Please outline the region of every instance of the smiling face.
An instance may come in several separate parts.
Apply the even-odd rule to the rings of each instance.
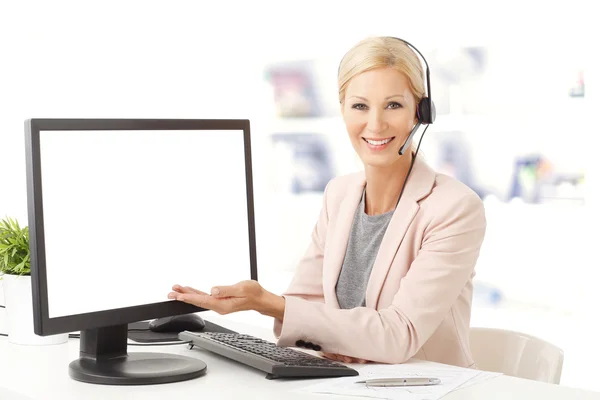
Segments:
[[[364,72],[353,77],[348,84],[342,104],[342,115],[352,144],[365,166],[380,167],[390,166],[403,158],[398,153],[408,137],[412,129],[417,122],[416,115],[416,100],[410,89],[410,83],[406,75],[390,67],[381,67]]]

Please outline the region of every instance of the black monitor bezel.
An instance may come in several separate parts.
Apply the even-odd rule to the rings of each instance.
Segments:
[[[251,280],[257,280],[257,266],[252,166],[250,130],[250,121],[243,119],[81,119],[33,118],[25,121],[25,139],[28,221],[30,240],[32,296],[33,304],[34,332],[41,336],[64,333],[117,325],[169,316],[202,311],[206,310],[186,303],[168,300],[158,303],[51,318],[49,316],[47,278],[45,256],[40,147],[40,131],[97,130],[243,130],[246,172],[248,227],[250,254]]]

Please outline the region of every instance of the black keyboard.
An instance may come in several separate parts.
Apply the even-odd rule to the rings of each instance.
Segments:
[[[184,331],[179,334],[179,338],[184,341],[189,341],[191,346],[197,346],[220,355],[266,372],[268,379],[281,378],[312,378],[331,377],[354,376],[358,375],[358,371],[339,363],[296,350],[284,347],[280,347],[271,342],[249,335],[236,333],[194,332]]]

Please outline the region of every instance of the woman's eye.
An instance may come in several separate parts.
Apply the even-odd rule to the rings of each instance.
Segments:
[[[353,109],[362,110],[367,110],[368,108],[365,104],[361,103],[356,103],[358,104],[353,104],[352,107]],[[400,103],[396,102],[390,102],[387,106],[387,108],[393,109],[402,108],[402,106]]]

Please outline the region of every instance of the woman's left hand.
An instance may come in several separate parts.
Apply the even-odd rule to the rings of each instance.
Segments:
[[[168,294],[168,298],[173,299],[214,311],[222,315],[240,311],[253,310],[257,311],[262,314],[271,316],[283,320],[285,305],[285,299],[267,291],[257,282],[253,280],[243,281],[231,286],[224,286],[212,287],[210,295],[206,293],[190,287],[183,287],[179,285],[174,285],[171,293]]]
[[[352,357],[338,354],[322,352],[321,351],[321,355],[326,358],[335,361],[345,363],[350,363],[348,364],[354,363],[365,364],[370,362],[367,360]]]

